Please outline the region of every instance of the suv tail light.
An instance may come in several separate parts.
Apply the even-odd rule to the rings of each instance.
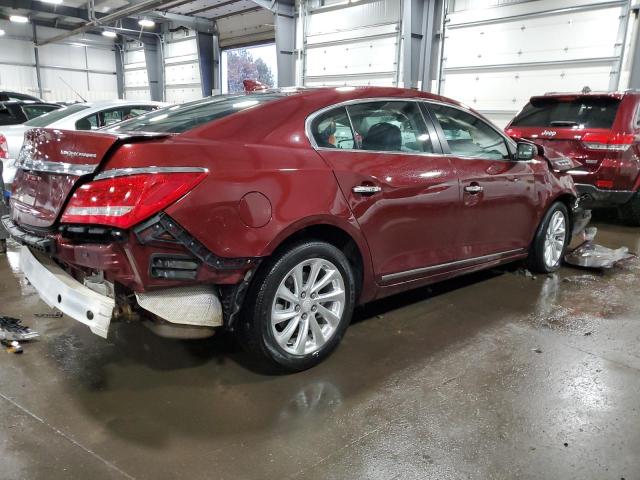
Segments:
[[[621,152],[627,150],[635,141],[635,135],[631,134],[619,134],[597,133],[586,133],[581,140],[586,149],[595,150],[616,151]]]
[[[9,158],[8,145],[6,138],[3,134],[0,134],[0,159],[7,159]]]
[[[513,128],[508,128],[505,133],[511,138],[520,138],[522,137],[522,133],[520,130]]]
[[[106,225],[126,229],[142,221],[165,208],[187,193],[203,180],[206,175],[206,170],[196,172],[163,172],[134,174],[96,180],[79,187],[70,200],[61,218],[62,223],[84,223]]]

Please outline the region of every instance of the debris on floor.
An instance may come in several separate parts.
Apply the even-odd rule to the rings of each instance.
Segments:
[[[5,346],[8,353],[21,354],[25,351],[23,349],[19,342],[14,340],[10,341],[11,340],[0,340],[0,343],[4,346]]]
[[[594,269],[610,269],[620,262],[637,257],[632,253],[630,253],[628,247],[621,247],[617,249],[613,249],[593,243],[597,230],[593,227],[585,230],[583,234],[584,242],[572,251],[565,255],[564,260],[567,264],[580,267]]]
[[[24,326],[20,319],[4,316],[0,316],[0,340],[11,342],[11,341],[22,342],[32,340],[39,337],[39,333],[32,330],[28,327]]]

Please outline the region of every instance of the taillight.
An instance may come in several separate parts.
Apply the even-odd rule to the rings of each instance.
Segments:
[[[508,128],[507,130],[506,128],[506,133],[509,137],[514,138],[522,138],[522,133],[520,130],[512,128]]]
[[[126,229],[142,221],[165,208],[194,188],[206,176],[206,172],[175,173],[161,172],[137,174],[101,179],[80,186],[73,195],[60,220],[64,223],[85,223],[105,225]]]
[[[588,149],[594,150],[617,151],[621,152],[627,150],[635,141],[635,136],[632,134],[619,134],[597,133],[586,133],[582,139],[583,145]]]
[[[8,145],[6,138],[3,134],[0,134],[0,159],[7,159],[9,158]]]

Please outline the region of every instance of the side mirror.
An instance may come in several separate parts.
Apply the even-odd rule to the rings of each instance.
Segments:
[[[515,160],[520,161],[527,161],[533,159],[537,153],[537,149],[536,145],[530,143],[522,142],[517,142],[517,149],[515,157]]]

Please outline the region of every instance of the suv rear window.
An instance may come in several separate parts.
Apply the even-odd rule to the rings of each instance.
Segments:
[[[579,97],[568,99],[549,97],[534,100],[526,105],[520,114],[516,116],[511,125],[522,127],[566,127],[597,128],[610,129],[613,123],[621,100],[608,97]]]
[[[181,133],[211,121],[216,120],[251,107],[281,98],[286,94],[280,93],[273,94],[235,95],[226,95],[211,97],[154,111],[120,123],[109,130],[128,132],[136,131],[151,132]]]

